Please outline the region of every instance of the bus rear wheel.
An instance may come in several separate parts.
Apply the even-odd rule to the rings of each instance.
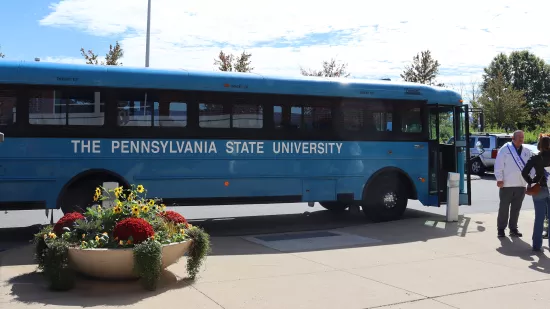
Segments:
[[[326,209],[334,213],[342,213],[346,211],[346,210],[349,206],[348,204],[340,202],[320,202],[319,204]]]
[[[67,187],[60,198],[60,208],[64,214],[75,212],[84,213],[87,209],[89,207],[96,204],[100,204],[102,202],[97,202],[93,199],[96,188],[103,185],[104,182],[117,182],[122,185],[123,183],[112,176],[92,175],[78,180]]]
[[[382,175],[376,178],[374,183],[368,187],[363,198],[363,211],[367,218],[375,222],[393,221],[400,218],[406,209],[409,195],[408,192],[407,187],[403,180],[397,175],[387,174],[389,175]]]

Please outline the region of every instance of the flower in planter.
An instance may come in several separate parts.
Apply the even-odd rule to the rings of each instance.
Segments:
[[[210,250],[209,235],[201,229],[190,225],[184,216],[174,211],[166,211],[166,207],[160,199],[147,197],[147,190],[141,185],[136,186],[132,185],[130,189],[119,187],[109,190],[99,187],[94,191],[94,199],[99,202],[110,198],[115,206],[103,208],[99,205],[89,207],[84,214],[76,213],[70,213],[63,216],[55,225],[44,227],[35,237],[35,258],[52,286],[70,288],[71,279],[73,275],[68,262],[70,253],[80,249],[93,250],[99,248],[109,250],[132,249],[134,272],[145,282],[148,289],[154,289],[162,270],[162,249],[164,245],[179,243],[185,245],[185,241],[192,240],[189,244],[187,255],[188,262],[187,267],[190,278],[195,278],[204,259]]]
[[[132,239],[133,243],[138,244],[153,236],[154,232],[153,227],[145,220],[141,218],[127,218],[117,223],[114,229],[113,235],[120,240],[128,240]]]
[[[55,225],[53,229],[53,230],[57,235],[61,235],[65,227],[70,228],[72,228],[74,224],[77,220],[82,220],[86,218],[81,214],[77,212],[71,212],[73,213],[68,213],[61,217]]]

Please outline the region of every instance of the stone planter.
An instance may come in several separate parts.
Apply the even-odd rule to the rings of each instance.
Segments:
[[[91,249],[69,248],[68,255],[71,266],[75,271],[95,278],[114,279],[136,279],[137,277],[133,271],[134,264],[132,248],[118,249]],[[183,242],[168,244],[162,246],[162,267],[163,269],[175,263],[189,250],[192,240],[187,240]]]

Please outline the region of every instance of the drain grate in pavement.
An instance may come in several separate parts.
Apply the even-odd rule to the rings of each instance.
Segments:
[[[370,245],[381,242],[380,240],[357,235],[334,231],[317,231],[315,232],[305,232],[289,233],[265,235],[257,235],[242,237],[245,240],[277,250],[285,252],[291,252],[308,251],[332,249]]]
[[[261,236],[257,236],[254,238],[267,242],[273,241],[290,240],[307,239],[312,238],[325,237],[340,236],[340,235],[332,232],[324,231],[320,231],[318,232],[307,232],[291,234],[280,234]]]

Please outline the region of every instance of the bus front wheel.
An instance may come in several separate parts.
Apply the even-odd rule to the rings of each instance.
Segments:
[[[409,196],[406,183],[405,184],[402,178],[396,175],[387,174],[376,177],[375,182],[370,185],[363,198],[363,211],[367,218],[377,222],[391,221],[400,218],[406,209]]]
[[[346,210],[349,206],[348,204],[340,202],[320,202],[319,204],[326,209],[334,213],[342,213],[346,211]]]

